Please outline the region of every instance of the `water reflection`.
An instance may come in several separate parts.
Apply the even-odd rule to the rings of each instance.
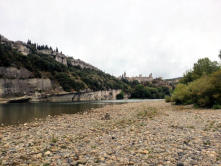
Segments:
[[[33,103],[5,104],[0,104],[0,124],[9,125],[13,124],[29,122],[35,120],[36,118],[39,119],[43,119],[47,117],[48,115],[55,116],[53,115],[68,114],[72,114],[89,110],[89,109],[101,107],[108,104],[119,104],[131,102],[140,102],[151,101],[148,99],[146,100],[110,100],[104,101],[90,102],[92,101],[86,102],[79,102],[71,103],[73,102],[67,103]],[[155,100],[150,100],[153,101]]]
[[[24,104],[6,104],[0,105],[0,124],[8,125],[12,124],[29,122],[37,118],[38,119],[43,119],[49,115],[54,116],[54,115],[67,114],[71,114],[88,110],[92,108],[95,108],[102,107],[102,105],[94,103],[93,104],[87,103],[80,103],[76,104],[70,103],[28,103]]]

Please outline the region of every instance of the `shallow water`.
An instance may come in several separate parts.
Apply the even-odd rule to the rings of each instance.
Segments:
[[[133,102],[139,102],[150,101],[148,100],[104,100],[102,101],[97,101],[91,102],[93,101],[83,102],[79,102],[59,103],[29,103],[9,104],[1,104],[0,107],[0,124],[9,125],[10,125],[29,122],[38,119],[45,119],[48,115],[52,116],[64,114],[73,114],[75,113],[87,111],[93,108],[97,108],[112,104],[119,104]]]

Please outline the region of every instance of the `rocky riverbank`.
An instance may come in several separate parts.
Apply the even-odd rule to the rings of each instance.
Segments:
[[[16,126],[0,126],[0,165],[98,165],[194,165],[221,165],[221,110],[193,109],[191,107],[173,106],[162,101],[151,101],[153,102],[133,103],[118,105],[108,105],[103,108],[95,109],[83,114],[64,115],[55,117],[49,117],[44,121],[38,121]]]
[[[66,92],[55,94],[39,94],[35,95],[18,97],[4,98],[0,98],[0,102],[1,104],[8,103],[14,103],[37,102],[65,102],[84,101],[91,101],[110,100],[116,100],[116,96],[122,91],[120,90],[103,90],[101,91],[97,91],[81,92],[69,93],[71,92]]]

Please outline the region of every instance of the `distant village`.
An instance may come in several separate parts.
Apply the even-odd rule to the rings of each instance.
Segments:
[[[144,76],[141,74],[140,74],[137,76],[133,76],[131,77],[127,76],[126,72],[125,72],[119,77],[117,78],[121,79],[125,79],[131,82],[134,81],[138,81],[140,83],[147,83],[147,82],[157,86],[166,86],[171,88],[172,87],[176,84],[178,83],[181,78],[179,77],[180,78],[164,79],[161,77],[153,78],[152,72],[151,74],[150,72],[149,76]]]
[[[126,74],[126,73],[125,71],[122,75],[121,77],[120,75],[120,78],[127,79],[129,81],[133,81],[137,80],[139,83],[144,82],[152,82],[153,80],[153,78],[152,73],[148,75],[150,76],[146,77],[148,76],[142,76],[142,74],[139,74],[139,76],[132,77],[128,77]]]

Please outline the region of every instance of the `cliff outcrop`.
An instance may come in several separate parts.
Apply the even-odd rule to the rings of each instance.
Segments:
[[[84,69],[85,68],[96,70],[100,70],[99,69],[79,59],[75,59],[71,57],[69,57],[65,55],[61,52],[56,51],[58,50],[54,50],[50,47],[51,48],[46,47],[42,48],[41,46],[37,46],[37,45],[30,42],[26,43],[25,43],[21,41],[11,41],[4,37],[5,36],[0,35],[0,43],[9,45],[10,46],[14,49],[21,53],[22,55],[26,56],[32,52],[32,46],[35,45],[36,45],[36,49],[37,53],[48,55],[49,55],[54,58],[57,62],[61,63],[67,66],[69,60],[69,65],[76,66],[80,67]]]
[[[58,51],[58,49],[54,50],[46,45],[38,45],[29,41],[26,43],[19,41],[11,41],[0,35],[0,98],[21,97],[23,96],[30,97],[36,101],[43,97],[46,98],[58,94],[77,93],[89,91],[91,97],[85,96],[79,98],[87,100],[94,100],[107,99],[111,98],[109,92],[106,95],[106,91],[114,89],[120,89],[126,86],[123,82],[112,76],[103,72],[97,68],[79,59],[75,59],[71,57],[66,57],[63,53]]]
[[[53,89],[52,83],[50,79],[42,79],[33,78],[29,79],[0,79],[0,97],[7,97],[22,96],[26,95],[28,96],[32,96],[37,92],[44,92],[44,93],[48,92],[48,93],[52,91]]]
[[[34,78],[34,77],[33,73],[24,68],[16,69],[18,68],[12,67],[0,67],[0,97],[5,97],[22,96],[26,95],[27,96],[32,96],[36,94],[37,92],[41,93],[43,92],[44,94],[49,93],[55,92],[55,90],[60,91],[63,89],[48,78]]]
[[[117,95],[118,94],[122,91],[120,90],[100,90],[102,91],[86,92],[73,93],[61,95],[48,96],[48,97],[43,99],[43,101],[58,102],[63,102],[80,101],[88,101],[105,100],[115,100]]]
[[[83,69],[86,68],[95,70],[99,70],[99,69],[79,59],[75,59],[71,57],[68,57],[62,53],[47,47],[42,49],[41,47],[36,47],[37,49],[37,53],[48,55],[49,55],[55,59],[56,61],[61,63],[67,66],[69,60],[69,64],[73,66],[77,66],[83,68]],[[26,56],[31,53],[31,46],[34,44],[30,43],[25,43],[21,41],[16,41],[16,42],[8,40],[8,39],[1,35],[0,36],[0,43],[4,44],[8,44],[9,45],[14,49],[15,49],[23,55]]]

